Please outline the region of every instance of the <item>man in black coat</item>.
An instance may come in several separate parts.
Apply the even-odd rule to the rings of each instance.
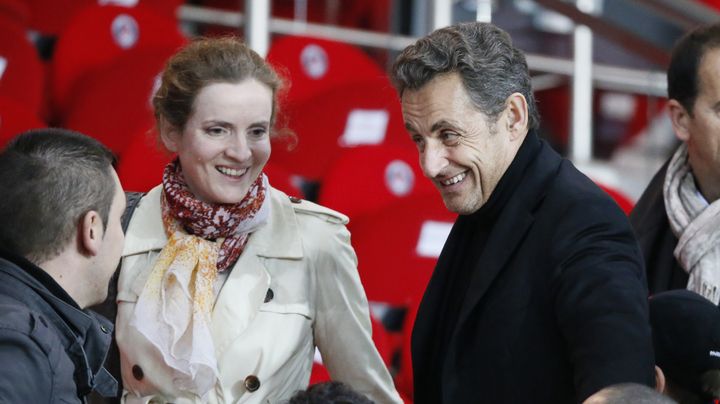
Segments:
[[[654,177],[633,210],[630,217],[645,259],[649,289],[652,294],[672,289],[688,289],[700,294],[717,305],[720,301],[720,35],[720,24],[698,27],[682,38],[674,48],[668,70],[668,109],[675,135],[682,142],[671,158]]]
[[[453,227],[421,303],[412,335],[414,403],[578,403],[603,387],[625,381],[654,386],[654,366],[642,258],[626,217],[609,197],[537,136],[538,117],[525,58],[505,32],[490,24],[465,23],[438,30],[405,49],[395,62],[392,76],[400,94],[406,126],[419,151],[421,169],[439,190],[447,208],[460,215]]]
[[[119,261],[124,239],[121,222],[125,199],[119,180],[112,166],[114,158],[109,150],[91,138],[62,129],[39,129],[19,135],[0,155],[0,292],[0,403],[68,403],[85,402],[89,393],[94,390],[103,395],[115,395],[118,383],[102,366],[111,341],[112,323],[82,308],[104,301],[109,281]]]

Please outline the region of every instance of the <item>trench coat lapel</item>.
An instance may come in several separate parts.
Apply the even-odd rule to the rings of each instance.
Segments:
[[[297,219],[287,197],[273,189],[270,194],[271,200],[271,210],[267,223],[250,236],[248,243],[229,275],[219,294],[212,313],[212,331],[215,341],[217,354],[221,354],[238,336],[244,332],[255,317],[263,303],[272,279],[265,265],[265,258],[294,259],[303,259],[302,246]]]

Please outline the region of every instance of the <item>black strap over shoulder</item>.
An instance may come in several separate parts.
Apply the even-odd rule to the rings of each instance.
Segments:
[[[121,220],[122,220],[122,226],[123,232],[126,232],[135,209],[138,205],[140,201],[145,195],[147,193],[141,192],[125,192],[126,200],[126,208]]]
[[[90,400],[91,403],[117,403],[122,393],[122,379],[120,369],[120,360],[117,345],[113,335],[113,340],[106,358],[104,366],[115,378],[118,382],[117,398],[100,397],[96,394],[91,395]],[[117,305],[116,301],[117,293],[117,285],[121,264],[120,262],[108,285],[108,294],[107,299],[102,303],[88,308],[103,316],[114,323],[117,315]],[[126,232],[133,214],[136,208],[146,193],[140,192],[126,192],[126,208],[121,220],[123,232]]]

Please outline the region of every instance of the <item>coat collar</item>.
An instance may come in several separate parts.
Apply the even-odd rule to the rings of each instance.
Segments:
[[[267,223],[250,236],[250,240],[257,255],[262,257],[273,258],[299,259],[303,257],[299,227],[295,212],[287,196],[282,192],[271,187],[269,194],[271,201],[271,210]],[[150,191],[141,201],[134,212],[128,228],[123,252],[123,256],[145,253],[152,250],[161,250],[167,243],[167,238],[162,221],[160,201],[163,186],[159,185]]]
[[[546,143],[542,142],[541,147],[533,161],[528,165],[524,176],[503,208],[488,239],[483,253],[478,260],[470,280],[470,284],[450,341],[455,340],[459,331],[467,321],[474,308],[480,303],[493,282],[522,241],[532,225],[535,212],[560,167],[562,160],[559,155],[550,149]],[[435,278],[441,276],[437,267],[423,297],[414,327],[412,336],[413,352],[414,369],[422,369],[426,360],[425,356],[433,342],[428,340],[433,334],[432,330],[435,325],[435,319],[444,314],[437,311],[437,302],[443,291],[439,290],[445,282]],[[438,261],[438,267],[449,258],[445,256],[453,250],[447,243]],[[449,244],[453,238],[454,227],[448,239]]]
[[[533,161],[525,171],[525,176],[519,184],[498,218],[495,226],[480,257],[471,277],[469,286],[456,327],[455,332],[463,325],[476,305],[480,302],[490,286],[524,238],[534,221],[534,212],[540,202],[543,198],[560,166],[562,159],[543,142]]]

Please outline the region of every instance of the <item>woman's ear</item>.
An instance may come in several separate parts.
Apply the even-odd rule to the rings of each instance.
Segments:
[[[158,124],[158,129],[160,133],[160,138],[165,148],[172,153],[176,153],[178,149],[179,140],[182,135],[179,130],[172,125],[163,117],[160,117]]]
[[[510,95],[506,101],[505,122],[507,129],[511,136],[511,140],[524,139],[524,135],[527,133],[528,125],[528,106],[527,101],[523,95],[517,92]]]

